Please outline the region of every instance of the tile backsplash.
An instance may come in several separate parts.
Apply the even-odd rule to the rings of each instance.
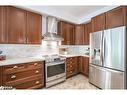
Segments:
[[[37,45],[33,45],[17,44],[0,44],[0,50],[1,50],[3,51],[3,55],[4,53],[7,57],[7,59],[13,58],[28,57],[40,56],[50,54],[58,54],[59,52],[59,48],[62,47],[67,47],[68,49],[68,54],[84,54],[87,50],[89,47],[90,46],[80,45],[82,46],[68,45],[57,46],[56,43],[51,43],[53,44],[48,45],[50,44],[46,45],[48,44]]]
[[[58,53],[58,47],[53,47],[53,48],[49,46],[45,47],[41,45],[16,45],[10,44],[12,45],[8,44],[3,44],[1,45],[0,43],[0,50],[4,51],[3,52],[3,55],[4,53],[7,57],[7,59],[13,58],[28,57],[39,56],[47,54],[54,54]]]
[[[86,54],[84,53],[88,52],[89,45],[63,45],[59,47],[62,48],[67,48],[68,54]]]

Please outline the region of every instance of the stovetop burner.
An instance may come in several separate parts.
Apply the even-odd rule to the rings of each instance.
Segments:
[[[67,58],[57,55],[59,54],[55,54],[51,55],[46,55],[42,56],[44,57],[46,62],[53,62],[65,60]]]

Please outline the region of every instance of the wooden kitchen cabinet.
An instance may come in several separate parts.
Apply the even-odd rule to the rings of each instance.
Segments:
[[[59,35],[65,40],[62,41],[62,45],[66,45],[66,37],[67,25],[65,22],[60,21],[59,23],[58,21],[58,35]]]
[[[2,66],[0,66],[0,87],[2,84]]]
[[[64,39],[64,41],[62,41],[62,45],[73,45],[74,43],[74,25],[66,22],[61,21],[59,22],[58,23],[58,35],[62,36]]]
[[[83,40],[84,34],[84,25],[76,25],[75,28],[75,45],[83,45],[83,41],[84,39]]]
[[[26,43],[26,11],[15,7],[10,6],[12,7],[6,7],[7,11],[7,22],[6,20],[7,24],[6,23],[7,27],[6,25],[8,36],[8,38],[7,36],[8,40],[8,43],[15,44],[22,44]]]
[[[87,76],[89,75],[89,58],[87,57],[80,57],[79,60],[79,72]]]
[[[42,62],[29,62],[31,63],[26,63],[18,64],[3,66],[3,75],[2,77],[3,83],[2,82],[3,86],[12,86],[13,88],[20,89],[33,89],[40,88],[44,87],[44,63]]]
[[[41,44],[42,24],[42,16],[39,14],[25,10],[15,7],[11,6],[0,6],[0,44]]]
[[[70,57],[66,59],[66,77],[68,78],[74,75],[78,74],[78,57]]]
[[[92,32],[97,32],[98,31],[105,30],[105,28],[106,24],[105,26],[106,18],[105,20],[106,16],[104,12],[103,14],[98,15],[92,18],[91,20],[92,28]]]
[[[85,29],[84,33],[83,37],[84,35],[83,40],[84,38],[83,43],[85,45],[89,45],[90,43],[89,44],[90,40],[90,34],[92,31],[91,22],[88,23],[87,22],[84,26],[84,31]]]
[[[41,39],[42,33],[41,34],[42,28],[42,16],[39,14],[38,14],[31,12],[27,12],[27,43],[30,44],[40,44],[41,43]]]
[[[127,21],[127,16],[126,11],[127,13],[127,7],[123,6],[119,6],[121,7],[118,7],[107,12],[106,13],[106,29],[117,27],[121,26],[126,25]]]
[[[74,45],[74,25],[68,23],[67,26],[68,27],[66,33],[66,44],[69,45]]]
[[[6,25],[5,21],[6,23],[5,14],[5,7],[4,6],[0,6],[0,44],[7,43],[7,31],[5,31],[5,23]]]

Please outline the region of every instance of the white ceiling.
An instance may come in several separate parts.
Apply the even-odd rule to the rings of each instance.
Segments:
[[[118,6],[87,6],[83,5],[85,6],[20,6],[20,7],[30,10],[35,11],[47,16],[48,15],[53,16],[59,19],[60,19],[74,23],[79,24],[84,23],[90,20],[91,18],[92,17],[93,17],[99,14],[112,9]]]
[[[78,19],[82,18],[82,17],[86,16],[86,15],[91,13],[102,8],[107,7],[105,6],[53,6],[52,9],[59,11],[61,11],[65,13],[73,16]]]

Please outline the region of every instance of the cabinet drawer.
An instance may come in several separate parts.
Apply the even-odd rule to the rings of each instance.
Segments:
[[[67,77],[70,77],[74,75],[75,74],[76,74],[74,69],[72,70],[67,71]]]
[[[15,87],[17,85],[23,84],[27,82],[35,80],[42,79],[42,82],[44,82],[44,76],[40,75],[42,74],[39,74],[35,75],[24,78],[12,81],[6,82],[4,82],[5,87],[6,86],[10,86]]]
[[[44,84],[42,80],[43,80],[41,77],[40,79],[36,79],[31,81],[25,82],[21,84],[13,86],[15,87],[13,88],[20,89],[25,89],[30,88],[35,86],[40,85],[44,86]]]
[[[6,74],[9,74],[21,72],[29,70],[34,70],[35,69],[42,68],[42,71],[44,67],[42,62],[31,62],[33,63],[28,63],[20,64],[16,65],[18,64],[14,65],[4,66],[4,72],[2,73]]]
[[[26,68],[27,66],[24,64],[15,64],[17,65],[12,65],[4,66],[4,72],[14,72],[12,71],[17,72],[21,70]]]
[[[44,87],[44,77],[43,77],[40,75],[34,75],[36,76],[32,76],[24,79],[14,81],[8,82],[5,83],[5,86],[12,86],[13,88],[20,89],[27,89],[25,88],[29,89],[40,88]]]
[[[42,72],[42,68],[38,69],[32,70],[21,72],[9,74],[6,74],[4,77],[4,78],[6,82],[11,81],[12,81],[24,78],[31,76],[38,75],[36,74],[41,74]]]
[[[27,64],[27,67],[30,68],[35,68],[33,69],[37,68],[41,68],[40,67],[42,68],[43,66],[43,62],[34,62]]]
[[[75,69],[75,67],[71,65],[72,66],[68,66],[67,69],[67,71],[70,71]]]

